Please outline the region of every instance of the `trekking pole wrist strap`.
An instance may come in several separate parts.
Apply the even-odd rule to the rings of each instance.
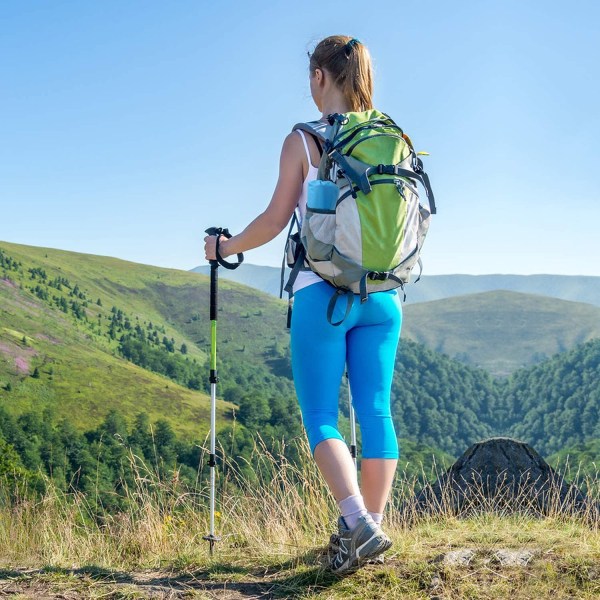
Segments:
[[[206,230],[207,235],[216,236],[216,245],[215,250],[217,263],[227,269],[234,270],[242,264],[244,258],[242,253],[237,253],[237,262],[229,262],[224,259],[220,253],[219,247],[220,245],[220,237],[223,236],[229,240],[232,236],[227,228],[212,227]]]
[[[224,259],[221,255],[219,250],[220,240],[220,236],[217,236],[216,245],[216,252],[217,262],[226,269],[233,270],[240,266],[243,262],[244,258],[242,253],[237,253],[237,262],[229,262]],[[221,234],[228,239],[233,236],[225,228]]]

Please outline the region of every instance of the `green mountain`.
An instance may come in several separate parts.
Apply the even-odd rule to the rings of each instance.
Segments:
[[[505,376],[522,367],[529,366],[591,339],[600,337],[600,307],[541,296],[505,291],[496,291],[457,297],[406,306],[402,334],[436,351],[444,353],[470,365],[482,368],[497,376]]]

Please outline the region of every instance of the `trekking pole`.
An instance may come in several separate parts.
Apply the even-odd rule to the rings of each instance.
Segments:
[[[354,408],[353,407],[351,389],[347,370],[345,374],[347,383],[348,391],[348,401],[349,411],[350,429],[351,437],[350,452],[356,467],[357,459],[356,429]]]
[[[220,236],[232,237],[227,229],[213,227],[206,230],[207,235],[216,236],[216,253],[217,259],[209,261],[210,265],[210,310],[211,332],[210,370],[211,404],[210,445],[209,463],[210,473],[210,533],[202,538],[209,542],[209,552],[212,557],[214,544],[221,539],[215,535],[214,519],[215,515],[215,480],[216,458],[216,386],[218,381],[217,368],[217,319],[218,307],[217,303],[218,293],[218,268],[220,264],[228,269],[236,269],[243,261],[243,254],[237,254],[238,263],[229,263],[220,256],[219,249]]]

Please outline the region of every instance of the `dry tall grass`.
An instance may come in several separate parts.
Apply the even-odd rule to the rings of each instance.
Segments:
[[[216,546],[214,559],[208,557],[208,543],[201,538],[208,533],[208,470],[203,456],[196,489],[186,489],[174,474],[167,479],[161,478],[157,469],[130,453],[130,465],[135,474],[135,486],[125,488],[129,509],[125,512],[97,519],[92,499],[78,493],[63,493],[49,482],[45,496],[34,500],[22,493],[11,501],[5,500],[0,507],[0,545],[4,564],[37,566],[48,564],[70,568],[85,565],[117,569],[201,566],[216,560],[265,560],[297,557],[325,546],[337,518],[336,506],[317,470],[305,441],[298,441],[298,449],[304,460],[301,468],[279,455],[271,454],[258,438],[252,457],[238,466],[229,458],[219,466],[216,530],[221,539]],[[451,489],[437,514],[425,516],[412,513],[410,500],[420,488],[422,479],[431,480],[441,474],[433,472],[409,479],[400,469],[384,526],[396,543],[395,551],[419,554],[418,545],[438,534],[436,547],[460,545],[462,538],[450,539],[458,517],[452,510]],[[584,515],[571,516],[560,502],[551,503],[553,510],[544,520],[535,520],[525,513],[513,515],[497,510],[498,503],[480,497],[480,504],[488,507],[490,512],[472,516],[471,523],[460,535],[478,542],[525,539],[523,532],[550,526],[600,554],[598,523]],[[592,501],[597,502],[599,486],[597,473],[581,481]]]

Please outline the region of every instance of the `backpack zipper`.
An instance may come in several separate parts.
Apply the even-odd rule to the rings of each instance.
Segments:
[[[343,153],[346,156],[350,156],[352,152],[361,142],[373,139],[373,138],[378,137],[384,136],[397,138],[402,140],[406,144],[405,140],[402,137],[390,132],[386,133],[376,134],[369,136],[363,138],[355,142],[351,147],[347,149],[347,151]]]
[[[403,132],[401,128],[392,122],[392,123],[387,122],[383,120],[379,120],[369,123],[365,123],[361,125],[357,125],[354,129],[349,131],[350,132],[345,132],[347,135],[334,144],[333,148],[338,149],[349,142],[353,138],[360,132],[365,130],[372,129],[377,129],[383,127],[388,127],[394,129],[398,129],[403,135]]]

